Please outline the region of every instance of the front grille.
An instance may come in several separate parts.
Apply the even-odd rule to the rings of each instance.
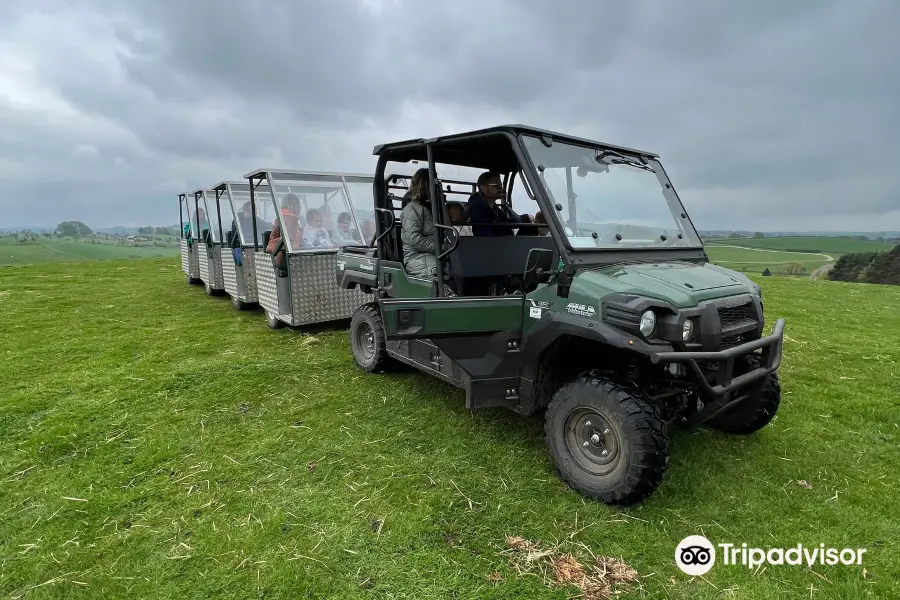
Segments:
[[[720,321],[722,334],[720,349],[725,350],[750,341],[754,338],[754,334],[758,326],[757,315],[753,309],[752,300],[749,296],[735,296],[723,299],[717,302],[717,310]]]
[[[718,307],[718,312],[722,328],[725,329],[740,324],[748,319],[752,319],[750,311],[750,304],[749,300],[745,305],[730,307],[724,306]]]

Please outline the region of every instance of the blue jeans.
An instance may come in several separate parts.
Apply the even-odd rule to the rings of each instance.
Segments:
[[[233,248],[233,254],[236,265],[242,265],[242,248]]]

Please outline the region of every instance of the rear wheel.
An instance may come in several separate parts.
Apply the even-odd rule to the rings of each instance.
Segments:
[[[266,311],[267,325],[272,329],[279,329],[284,327],[284,322],[277,318],[276,314]]]
[[[584,374],[560,388],[554,395],[545,413],[545,430],[550,452],[559,475],[566,484],[584,496],[612,505],[631,505],[642,501],[652,494],[662,482],[668,463],[668,441],[662,420],[656,408],[636,392],[604,378],[588,374]]]
[[[741,435],[751,434],[763,428],[773,420],[779,408],[781,395],[780,383],[777,372],[768,375],[761,380],[750,385],[752,390],[747,398],[735,406],[707,421],[706,425],[726,433]],[[747,355],[741,363],[736,364],[735,374],[739,375],[755,369],[760,366],[761,357],[757,355]]]
[[[386,339],[382,316],[377,303],[367,303],[357,309],[352,318],[349,330],[352,354],[357,365],[363,370],[369,373],[384,370],[389,359],[386,349]]]

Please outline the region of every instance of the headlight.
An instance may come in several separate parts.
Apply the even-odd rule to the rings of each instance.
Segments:
[[[647,310],[641,315],[640,324],[640,331],[645,337],[649,337],[655,329],[656,321],[655,313],[651,310]]]
[[[682,332],[682,338],[684,342],[688,342],[692,339],[694,332],[694,322],[690,319],[686,319],[683,325]]]

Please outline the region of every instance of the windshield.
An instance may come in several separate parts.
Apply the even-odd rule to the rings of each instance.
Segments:
[[[635,156],[602,149],[555,142],[548,148],[537,137],[523,136],[524,145],[535,166],[570,245],[576,249],[591,249],[664,248],[668,247],[685,248],[701,247],[700,240],[674,194],[665,194],[664,181],[659,164],[654,160],[644,162]]]

